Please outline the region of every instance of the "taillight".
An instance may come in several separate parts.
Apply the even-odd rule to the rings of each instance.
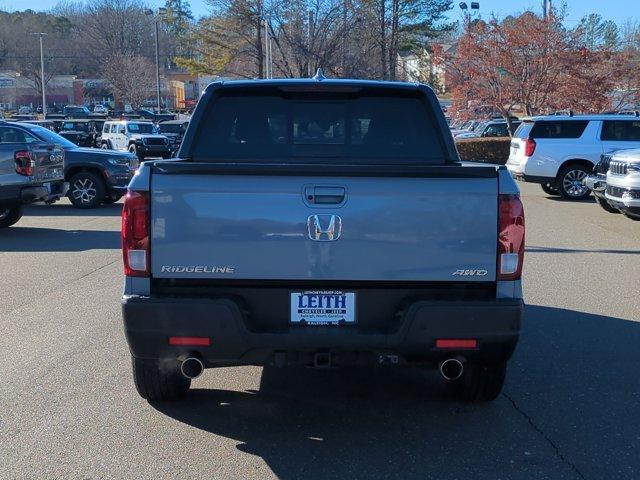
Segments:
[[[534,153],[536,148],[536,142],[532,139],[526,139],[525,142],[525,156],[529,157],[533,156]]]
[[[32,176],[34,173],[35,162],[32,155],[32,152],[28,150],[23,150],[14,152],[15,168],[16,173],[27,176]]]
[[[518,195],[499,195],[499,214],[498,247],[497,276],[498,280],[515,280],[520,279],[523,265],[525,244],[525,218],[523,205]]]
[[[126,194],[122,215],[122,231],[121,229],[124,266],[124,272],[126,276],[144,277],[148,277],[150,273],[149,237],[150,227],[149,204],[149,198],[147,193],[130,192]]]

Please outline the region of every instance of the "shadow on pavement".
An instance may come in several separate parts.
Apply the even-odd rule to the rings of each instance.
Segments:
[[[611,478],[611,472],[618,472],[617,478],[637,478],[640,473],[640,438],[636,424],[640,414],[640,385],[637,374],[639,364],[640,324],[610,317],[539,306],[528,306],[522,342],[510,364],[505,394],[492,404],[468,405],[453,402],[436,373],[410,369],[388,370],[346,370],[264,369],[259,391],[195,390],[183,401],[153,405],[161,412],[188,425],[238,441],[237,449],[261,457],[280,479],[374,478],[423,479],[534,479]]]
[[[560,195],[556,196],[545,195],[545,198],[555,201],[559,202],[574,203],[596,203],[595,199],[592,195],[584,199],[578,200],[572,200],[566,199]]]
[[[40,216],[44,217],[51,216],[86,217],[120,216],[122,212],[122,202],[111,204],[104,204],[96,208],[90,209],[81,209],[73,207],[70,203],[55,203],[50,205],[42,204],[33,204],[25,207],[25,216]]]
[[[21,227],[19,223],[11,228],[0,230],[0,252],[74,252],[99,249],[121,249],[120,231],[86,230],[60,230],[51,228],[29,227]]]

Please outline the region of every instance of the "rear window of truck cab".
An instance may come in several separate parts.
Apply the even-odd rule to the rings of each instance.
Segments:
[[[221,94],[211,102],[196,133],[190,155],[193,161],[211,162],[228,160],[253,162],[258,161],[299,161],[336,158],[340,163],[356,163],[360,160],[372,160],[378,163],[444,164],[445,157],[438,125],[427,101],[416,94],[339,94],[326,92],[275,94],[270,90],[268,94],[232,90]]]

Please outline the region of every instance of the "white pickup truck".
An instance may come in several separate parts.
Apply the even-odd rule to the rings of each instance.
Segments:
[[[305,80],[236,81],[212,83],[198,103],[176,160],[144,162],[129,186],[124,207],[122,233],[125,277],[123,316],[137,390],[145,399],[156,400],[184,395],[205,368],[247,365],[338,367],[343,365],[436,367],[458,395],[469,402],[494,400],[502,388],[507,364],[519,337],[523,307],[521,282],[524,248],[524,213],[517,186],[504,166],[462,165],[435,94],[425,85],[316,78]]]

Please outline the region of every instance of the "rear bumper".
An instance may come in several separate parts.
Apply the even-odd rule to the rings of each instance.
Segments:
[[[556,179],[553,177],[533,176],[524,174],[523,172],[513,170],[509,170],[513,178],[519,181],[530,183],[535,183],[539,184],[552,185],[556,183]]]
[[[416,301],[406,309],[397,329],[392,332],[362,332],[355,326],[292,326],[276,333],[260,333],[248,330],[240,305],[231,299],[175,298],[161,298],[129,296],[123,298],[123,314],[125,334],[133,356],[148,359],[174,358],[187,353],[198,353],[208,366],[290,364],[312,364],[316,353],[330,354],[332,365],[347,364],[381,364],[383,358],[397,358],[397,363],[434,363],[441,359],[455,355],[464,355],[467,359],[488,362],[505,361],[511,356],[519,338],[524,303],[519,299],[506,299],[467,301]],[[435,347],[438,338],[477,339],[478,348],[470,350],[442,350]],[[205,347],[169,346],[168,341],[169,336],[186,336],[209,337],[212,345]]]
[[[69,186],[68,182],[55,181],[57,182],[48,182],[41,185],[24,187],[20,191],[20,203],[30,203],[36,201],[43,201],[50,202],[57,201],[67,193]]]

